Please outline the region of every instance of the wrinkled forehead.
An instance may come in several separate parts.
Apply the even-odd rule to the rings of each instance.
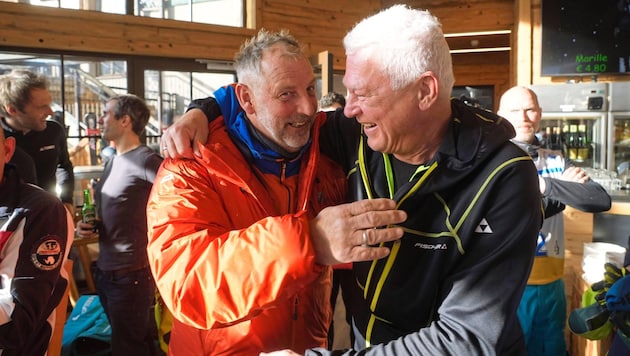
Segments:
[[[376,64],[374,60],[368,57],[356,53],[347,56],[346,63],[346,69],[343,80],[344,86],[350,90],[365,89],[375,87],[379,87],[391,84],[389,79]]]

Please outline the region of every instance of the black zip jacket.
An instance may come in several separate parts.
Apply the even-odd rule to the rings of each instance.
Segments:
[[[5,137],[15,137],[16,143],[16,152],[10,161],[17,166],[24,181],[35,184],[57,196],[56,189],[57,183],[61,189],[59,196],[64,203],[73,203],[74,179],[73,166],[69,157],[66,138],[64,130],[58,123],[48,119],[44,131],[29,131],[27,134],[14,130],[2,119],[0,122],[4,130]],[[33,180],[33,172],[35,175],[37,180]]]
[[[489,112],[469,107],[458,100],[452,100],[452,120],[436,155],[419,170],[408,183],[403,184],[392,194],[400,208],[407,212],[408,220],[402,224],[406,233],[400,241],[386,244],[391,248],[390,257],[375,261],[354,263],[357,288],[352,290],[352,311],[354,320],[355,350],[339,351],[314,350],[307,354],[431,355],[525,355],[525,343],[516,313],[533,261],[537,233],[542,223],[542,209],[536,169],[528,155],[508,140],[515,135],[512,126],[505,120]],[[329,115],[330,120],[322,132],[322,151],[346,167],[353,200],[390,196],[386,172],[396,175],[396,168],[387,164],[394,158],[371,150],[356,121],[344,118],[342,110]]]

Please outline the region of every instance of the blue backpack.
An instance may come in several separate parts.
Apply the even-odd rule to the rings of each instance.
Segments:
[[[68,356],[91,355],[111,355],[111,327],[100,301],[98,295],[82,295],[78,300],[65,324],[62,342],[62,356]]]

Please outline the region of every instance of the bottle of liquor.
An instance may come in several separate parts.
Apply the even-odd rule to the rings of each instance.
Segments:
[[[547,126],[544,133],[543,138],[540,143],[543,148],[551,148],[553,141],[552,127],[551,126]]]
[[[582,123],[578,125],[577,132],[577,143],[576,141],[577,148],[577,152],[576,159],[581,161],[588,159],[589,154],[588,143],[586,128],[585,124]]]
[[[564,138],[561,126],[558,126],[554,128],[556,132],[555,139],[553,147],[554,150],[562,151],[563,149],[564,142]]]
[[[624,144],[628,144],[627,140],[630,140],[630,128],[629,121],[627,120],[624,121],[622,137],[622,141],[624,141]]]
[[[578,159],[577,158],[578,141],[577,136],[577,126],[576,124],[572,124],[570,125],[569,126],[569,132],[567,138],[567,145],[569,156],[568,154],[569,159],[574,160]]]
[[[562,147],[561,151],[563,152],[564,156],[568,158],[569,156],[569,149],[568,145],[569,137],[569,124],[565,122],[562,129],[561,138],[562,136],[561,143]]]
[[[96,212],[95,207],[93,203],[90,190],[86,188],[83,193],[84,193],[84,200],[82,208],[82,220],[84,223],[92,225],[94,227],[96,227]]]
[[[561,143],[561,139],[559,135],[559,127],[555,126],[551,128],[551,131],[548,148],[554,150],[561,150],[562,148],[560,144]]]

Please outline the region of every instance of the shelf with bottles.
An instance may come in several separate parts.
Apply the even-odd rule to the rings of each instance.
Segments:
[[[558,119],[556,120],[545,120],[541,122],[539,136],[542,147],[562,152],[565,157],[575,162],[582,163],[582,165],[589,166],[592,164],[594,144],[592,137],[593,135],[592,120],[574,119]]]

